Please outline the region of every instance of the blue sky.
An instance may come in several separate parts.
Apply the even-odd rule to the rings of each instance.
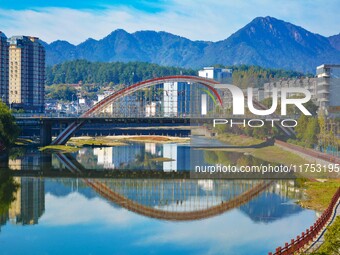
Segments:
[[[43,40],[49,42],[59,39],[68,41],[77,44],[89,38],[100,39],[116,29],[121,28],[129,32],[134,32],[140,30],[148,30],[165,31],[195,40],[205,40],[214,41],[223,40],[258,16],[270,16],[290,22],[303,27],[312,32],[327,36],[338,34],[340,30],[340,18],[338,13],[340,9],[340,0],[213,0],[158,0],[154,1],[140,0],[110,0],[19,0],[15,1],[9,0],[0,0],[0,29],[8,36],[21,34],[38,36]]]

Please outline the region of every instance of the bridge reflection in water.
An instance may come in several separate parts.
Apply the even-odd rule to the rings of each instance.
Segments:
[[[143,178],[117,179],[102,179],[81,178],[77,179],[83,188],[91,188],[92,192],[97,195],[102,197],[109,202],[133,212],[151,218],[173,221],[186,221],[197,220],[212,217],[223,213],[234,208],[239,208],[252,217],[252,211],[255,211],[256,206],[252,204],[262,203],[261,207],[264,210],[257,211],[254,219],[267,221],[278,216],[278,211],[281,211],[280,217],[284,214],[289,214],[295,211],[299,211],[299,207],[295,205],[293,210],[287,207],[279,209],[268,206],[268,196],[283,197],[277,200],[278,204],[284,200],[288,193],[291,198],[302,198],[295,196],[301,194],[296,191],[293,181],[285,181],[277,182],[261,180],[209,180],[183,179],[147,179]],[[82,172],[87,171],[76,159],[72,154],[54,154],[59,163],[65,167],[63,168],[77,175],[75,176],[82,176]],[[41,190],[40,186],[35,188],[34,183],[41,185],[41,179],[37,178],[18,178],[17,183],[26,183],[28,180],[31,186],[30,190]],[[29,191],[23,185],[16,196],[17,200],[22,199],[28,196]],[[45,204],[42,200],[39,204],[39,211],[43,213],[44,209],[40,206]],[[18,212],[23,206],[17,201],[16,206]],[[39,201],[44,199],[44,195],[39,193]],[[33,224],[38,221],[35,217]],[[25,170],[14,172],[27,172]],[[36,206],[24,206],[33,208]],[[14,209],[14,204],[10,207]]]
[[[272,181],[254,180],[250,181],[238,180],[217,181],[207,180],[140,180],[133,179],[127,180],[109,180],[83,179],[83,182],[109,201],[136,213],[152,218],[167,220],[183,221],[190,220],[196,220],[215,216],[242,205],[246,203],[268,188],[273,183]],[[75,173],[83,171],[83,167],[74,158],[69,155],[61,154],[56,154],[58,159],[68,170]],[[201,190],[208,190],[209,192],[202,199]]]
[[[45,253],[55,254],[51,251],[60,251],[60,242],[73,249],[64,253],[83,254],[83,249],[75,250],[75,243],[85,244],[88,252],[105,254],[98,249],[98,241],[105,251],[115,254],[112,248],[121,250],[128,254],[135,253],[135,243],[151,239],[156,240],[137,249],[152,249],[159,253],[173,253],[183,247],[182,255],[197,248],[207,253],[211,247],[220,247],[220,255],[230,248],[232,254],[262,254],[283,242],[297,232],[314,222],[314,214],[303,209],[291,200],[301,199],[302,194],[293,181],[286,180],[271,182],[259,180],[219,180],[175,179],[109,178],[59,178],[15,177],[12,181],[10,176],[19,172],[30,172],[32,160],[19,157],[24,160],[19,164],[28,163],[27,167],[19,168],[15,171],[0,171],[0,189],[11,181],[21,184],[18,190],[14,191],[15,199],[7,198],[8,205],[0,209],[0,240],[4,245],[2,249],[13,255],[15,237],[19,237],[24,247],[42,247]],[[75,176],[81,176],[81,172],[85,170],[76,159],[77,153],[73,155],[54,154],[53,159],[66,167],[62,168]],[[202,249],[202,236],[208,233],[216,233],[222,238],[204,243]],[[40,224],[34,227],[19,228],[14,225]],[[165,242],[159,240],[170,235],[173,239]],[[243,252],[239,252],[240,247],[252,247]],[[1,173],[8,173],[9,178],[1,178]],[[187,237],[178,234],[189,230]],[[271,243],[267,244],[267,237],[271,237]],[[46,165],[51,165],[51,160],[46,160]],[[42,172],[40,167],[34,172]],[[259,233],[267,233],[265,237]],[[188,243],[192,243],[192,247],[188,247]],[[55,173],[62,170],[54,169]],[[33,240],[28,237],[38,237]],[[253,247],[258,247],[255,253]]]

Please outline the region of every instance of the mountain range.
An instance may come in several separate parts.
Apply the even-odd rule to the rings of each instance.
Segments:
[[[47,65],[52,65],[75,59],[85,59],[91,61],[107,62],[120,61],[124,62],[135,61],[149,62],[167,66],[174,66],[194,68],[219,64],[226,65],[238,65],[243,64],[274,68],[279,68],[314,73],[316,66],[326,63],[340,63],[340,34],[332,36],[328,38],[308,31],[303,28],[272,17],[258,17],[226,39],[219,42],[195,41],[165,32],[145,31],[139,31],[131,34],[121,29],[116,30],[101,40],[88,39],[78,45],[74,45],[66,41],[56,41],[46,45],[46,58]]]

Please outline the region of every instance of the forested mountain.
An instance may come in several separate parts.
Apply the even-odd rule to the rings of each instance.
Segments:
[[[46,85],[59,84],[75,84],[79,83],[88,84],[107,84],[111,83],[112,85],[123,84],[131,84],[152,78],[170,75],[177,75],[181,74],[186,75],[197,75],[197,70],[174,67],[168,67],[142,62],[131,62],[127,63],[119,62],[110,63],[96,62],[92,62],[85,60],[77,60],[55,65],[52,67],[47,67],[46,72]],[[219,66],[216,67],[228,68],[233,70],[233,83],[242,87],[244,84],[256,87],[260,87],[263,83],[275,78],[287,78],[304,76],[304,74],[296,71],[288,71],[280,69],[274,69],[264,68],[257,66],[248,66],[244,65],[238,66]]]
[[[90,84],[94,83],[103,84],[107,83],[120,84],[131,84],[151,78],[177,74],[190,75],[197,75],[196,71],[192,69],[187,69],[176,67],[166,67],[155,64],[140,62],[131,62],[127,63],[119,62],[110,63],[98,62],[92,62],[85,60],[76,60],[56,65],[46,68],[46,85],[57,84],[73,84],[81,82],[85,84]]]
[[[257,65],[272,68],[280,68],[306,72],[315,72],[316,66],[325,63],[340,63],[339,41],[338,36],[327,38],[323,36],[309,32],[301,27],[270,17],[258,17],[226,39],[218,42],[192,41],[183,37],[164,32],[146,31],[140,31],[131,34],[121,29],[117,30],[100,40],[89,39],[78,45],[73,45],[65,41],[57,41],[46,45],[47,64],[52,65],[66,61],[78,59],[85,59],[91,61],[108,62],[119,61],[123,62],[136,61],[154,63],[167,66],[174,66],[194,68],[218,64],[227,65]]]

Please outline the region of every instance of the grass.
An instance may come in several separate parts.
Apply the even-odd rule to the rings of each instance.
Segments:
[[[265,141],[256,138],[245,136],[237,135],[229,133],[225,133],[223,134],[218,135],[218,140],[231,145],[243,146],[247,146],[256,145],[261,143]]]
[[[309,162],[305,160],[298,155],[288,151],[282,149],[276,146],[270,146],[266,147],[257,149],[253,149],[251,153],[253,156],[270,162],[281,163],[279,164],[290,165],[290,164],[297,165],[304,164]]]
[[[71,138],[68,144],[71,145],[79,147],[88,146],[119,146],[126,145],[125,141],[126,142],[130,141],[137,142],[141,142],[146,143],[144,142],[157,143],[172,143],[185,142],[189,141],[189,138],[165,137],[167,136],[115,136],[117,137],[111,136],[107,136],[109,137],[77,137]]]
[[[128,136],[130,137],[125,137],[117,138],[126,141],[141,142],[160,143],[171,143],[186,142],[190,141],[190,138],[169,137],[166,136]]]
[[[227,148],[215,149],[213,150],[218,150],[235,152],[246,153],[251,155],[256,158],[269,162],[281,164],[286,165],[298,165],[308,163],[310,162],[308,162],[299,156],[291,152],[286,151],[276,146],[266,146],[268,147],[258,148]]]
[[[307,198],[307,199],[299,202],[300,205],[306,208],[321,211],[325,210],[328,206],[332,198],[336,191],[340,186],[340,179],[326,179],[328,180],[324,180],[321,182],[306,182],[302,185],[306,188],[305,194],[306,192]]]
[[[176,161],[174,159],[170,158],[163,157],[159,157],[157,158],[153,158],[150,160],[154,161],[161,162],[165,162]]]
[[[15,145],[20,146],[29,145],[34,143],[33,140],[30,139],[18,138],[17,139],[15,142]]]
[[[305,164],[309,165],[315,162],[310,162],[297,154],[286,150],[277,146],[266,146],[268,147],[256,148],[240,148],[220,149],[222,150],[239,152],[244,153],[248,153],[254,157],[268,162],[281,164],[296,167],[297,172],[296,175],[298,177],[313,178],[329,178],[329,175],[323,171],[319,172],[311,172]],[[259,144],[263,142],[262,140],[250,137],[238,135],[228,133],[218,136],[218,139],[224,142],[228,143],[232,145],[243,146],[248,146],[255,145]],[[299,165],[302,165],[302,169],[300,169]]]
[[[316,252],[310,253],[313,255],[333,255],[339,254],[340,248],[340,216],[337,216],[335,220],[331,226],[327,227],[327,229],[325,235],[325,239],[323,243]]]
[[[70,145],[79,147],[88,146],[97,146],[95,147],[102,146],[120,146],[125,145],[127,144],[119,141],[117,141],[110,139],[97,137],[95,138],[85,138],[87,139],[79,138],[71,138],[67,144]]]
[[[39,151],[46,152],[53,152],[66,153],[75,152],[79,150],[80,149],[75,147],[63,145],[50,145],[48,146],[47,146],[39,148]]]

